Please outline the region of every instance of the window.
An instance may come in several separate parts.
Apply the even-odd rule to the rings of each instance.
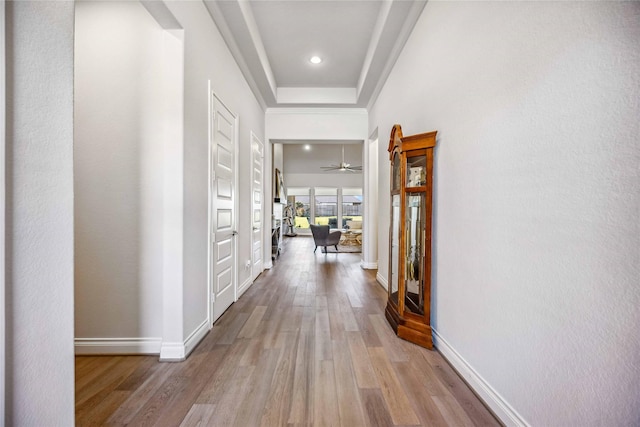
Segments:
[[[361,188],[342,188],[342,215],[343,229],[347,222],[348,221],[362,221],[363,207],[363,197]]]
[[[362,188],[349,188],[323,187],[287,187],[287,208],[284,212],[293,211],[293,223],[294,231],[305,234],[310,231],[309,224],[328,225],[332,228],[339,229],[346,229],[348,221],[360,222],[360,228],[363,218],[363,196]]]
[[[338,193],[337,188],[316,187],[315,190],[315,224],[320,225],[328,225],[332,228],[342,228],[338,226]]]
[[[309,225],[311,222],[310,188],[290,187],[287,190],[287,204],[293,207],[294,223],[294,229],[309,229]]]

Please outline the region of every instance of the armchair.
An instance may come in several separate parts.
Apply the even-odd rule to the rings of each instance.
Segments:
[[[324,250],[326,254],[326,246],[335,246],[336,250],[341,237],[341,231],[336,231],[330,232],[329,225],[320,225],[310,224],[310,226],[314,240],[315,245],[314,254],[316,251],[318,246],[324,246]]]

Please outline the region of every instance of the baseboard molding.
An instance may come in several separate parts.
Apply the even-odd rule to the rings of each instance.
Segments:
[[[377,262],[367,262],[361,261],[360,265],[362,269],[377,269],[378,267],[378,266]]]
[[[184,343],[178,342],[163,342],[160,351],[160,362],[177,362],[184,361],[206,335],[210,329],[208,326],[208,320],[205,319],[187,338]]]
[[[162,340],[159,338],[77,338],[74,340],[75,352],[76,355],[104,355],[119,354],[124,355],[131,354],[140,355],[138,354],[156,355],[160,353]]]
[[[238,300],[246,290],[248,290],[251,285],[252,285],[253,281],[250,276],[239,288],[238,291],[237,296]]]
[[[388,290],[388,283],[385,277],[384,277],[378,272],[376,275],[376,279],[382,286],[385,290]]]
[[[184,343],[176,342],[162,342],[162,338],[76,338],[74,341],[76,355],[159,355],[161,361],[178,361],[185,360],[186,358],[209,331],[207,320],[204,320],[189,336]]]
[[[162,342],[159,358],[161,362],[178,362],[186,360],[186,349],[184,343],[180,342]]]
[[[185,341],[185,359],[191,353],[200,342],[207,334],[210,330],[207,319],[205,319],[189,336]]]
[[[519,426],[527,427],[530,425],[497,393],[449,343],[434,329],[432,329],[434,341],[434,345],[443,356],[455,369],[459,374],[500,420],[503,423],[508,427],[513,426]]]

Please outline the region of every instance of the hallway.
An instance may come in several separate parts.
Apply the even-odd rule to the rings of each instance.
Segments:
[[[360,253],[313,254],[313,242],[308,236],[285,239],[282,254],[271,270],[265,270],[252,286],[222,317],[184,363],[159,363],[156,356],[76,357],[76,425],[160,425],[164,426],[225,425],[251,426],[310,425],[352,426],[431,425],[468,426],[500,425],[440,355],[396,338],[384,317],[385,291],[376,281],[374,271],[360,269]]]

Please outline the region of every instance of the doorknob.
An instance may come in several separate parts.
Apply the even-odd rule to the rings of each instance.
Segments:
[[[253,230],[255,231],[259,230],[259,227],[255,227],[254,225]]]
[[[233,236],[235,236],[239,233],[235,230],[233,230],[232,233]]]

